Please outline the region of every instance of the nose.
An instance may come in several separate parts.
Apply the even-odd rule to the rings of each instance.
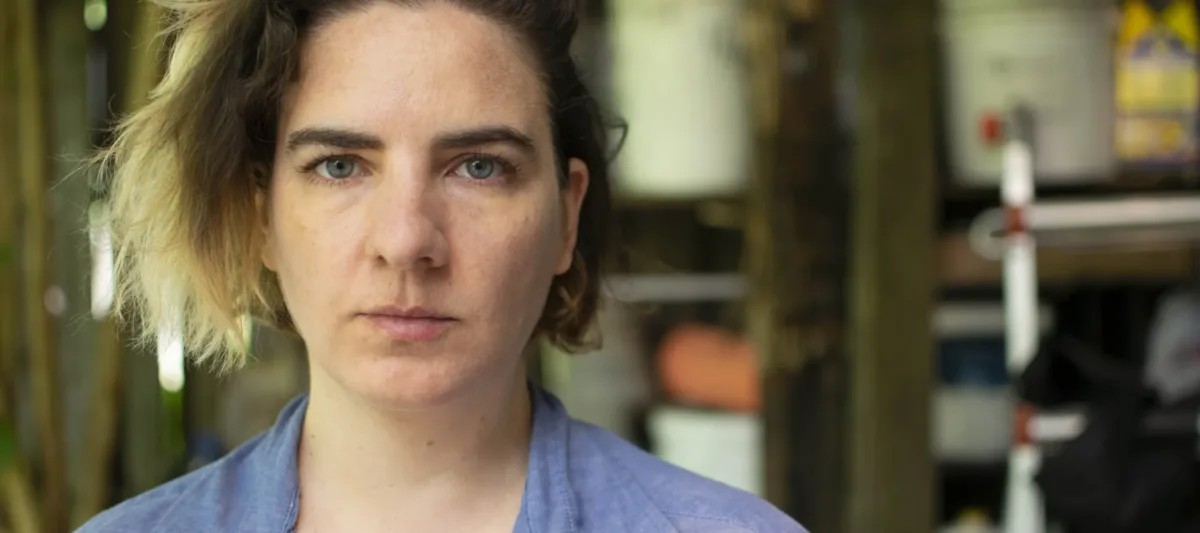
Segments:
[[[376,262],[390,267],[408,270],[427,270],[444,266],[448,258],[448,245],[441,223],[441,200],[437,197],[435,188],[426,180],[417,178],[418,172],[407,176],[386,176],[371,193],[368,211],[369,222],[368,251]]]

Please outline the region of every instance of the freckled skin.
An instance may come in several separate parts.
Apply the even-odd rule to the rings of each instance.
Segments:
[[[570,267],[578,214],[587,182],[587,168],[572,159],[567,188],[558,183],[545,96],[529,54],[507,30],[484,18],[440,2],[416,9],[381,3],[325,22],[305,41],[301,54],[301,75],[284,100],[271,185],[263,200],[266,241],[263,262],[279,276],[286,304],[309,351],[313,371],[370,402],[401,409],[419,409],[450,401],[474,390],[498,387],[497,377],[515,375],[522,364],[519,354],[538,320],[553,277]],[[359,314],[384,305],[427,308],[458,319],[437,340],[405,343],[386,336]],[[438,149],[434,140],[445,133],[498,125],[515,129],[534,141],[531,155],[503,143],[468,149]],[[357,131],[381,139],[382,148],[349,150],[311,145],[287,150],[288,135],[307,127]],[[500,171],[504,178],[475,181],[464,175],[462,158],[477,152],[498,156],[517,165],[516,172]],[[351,157],[358,175],[339,181],[301,170],[309,162],[330,156]]]

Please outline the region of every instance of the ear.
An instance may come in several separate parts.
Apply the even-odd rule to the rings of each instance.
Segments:
[[[260,234],[262,245],[260,249],[260,258],[263,264],[268,270],[275,272],[277,263],[276,247],[270,225],[268,189],[259,186],[255,191],[256,229]]]
[[[577,158],[571,158],[568,163],[568,173],[567,182],[561,192],[561,196],[563,219],[563,239],[556,270],[556,274],[561,275],[569,270],[574,259],[574,252],[577,238],[579,219],[583,202],[587,192],[590,176],[587,164]]]

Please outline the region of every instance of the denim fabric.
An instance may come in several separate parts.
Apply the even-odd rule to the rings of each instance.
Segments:
[[[669,465],[601,428],[570,419],[560,402],[549,393],[534,388],[534,425],[526,487],[514,533],[634,533],[667,532],[690,533],[805,533],[801,526],[760,498]],[[308,397],[302,396],[292,401],[282,412],[274,427],[216,462],[112,508],[83,525],[79,533],[289,533],[294,531],[298,509],[296,450]]]

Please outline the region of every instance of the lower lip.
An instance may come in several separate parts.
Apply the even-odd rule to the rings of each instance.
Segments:
[[[410,342],[425,342],[434,340],[441,336],[455,321],[451,319],[431,318],[410,318],[382,315],[367,315],[368,319],[380,330],[395,340]]]

